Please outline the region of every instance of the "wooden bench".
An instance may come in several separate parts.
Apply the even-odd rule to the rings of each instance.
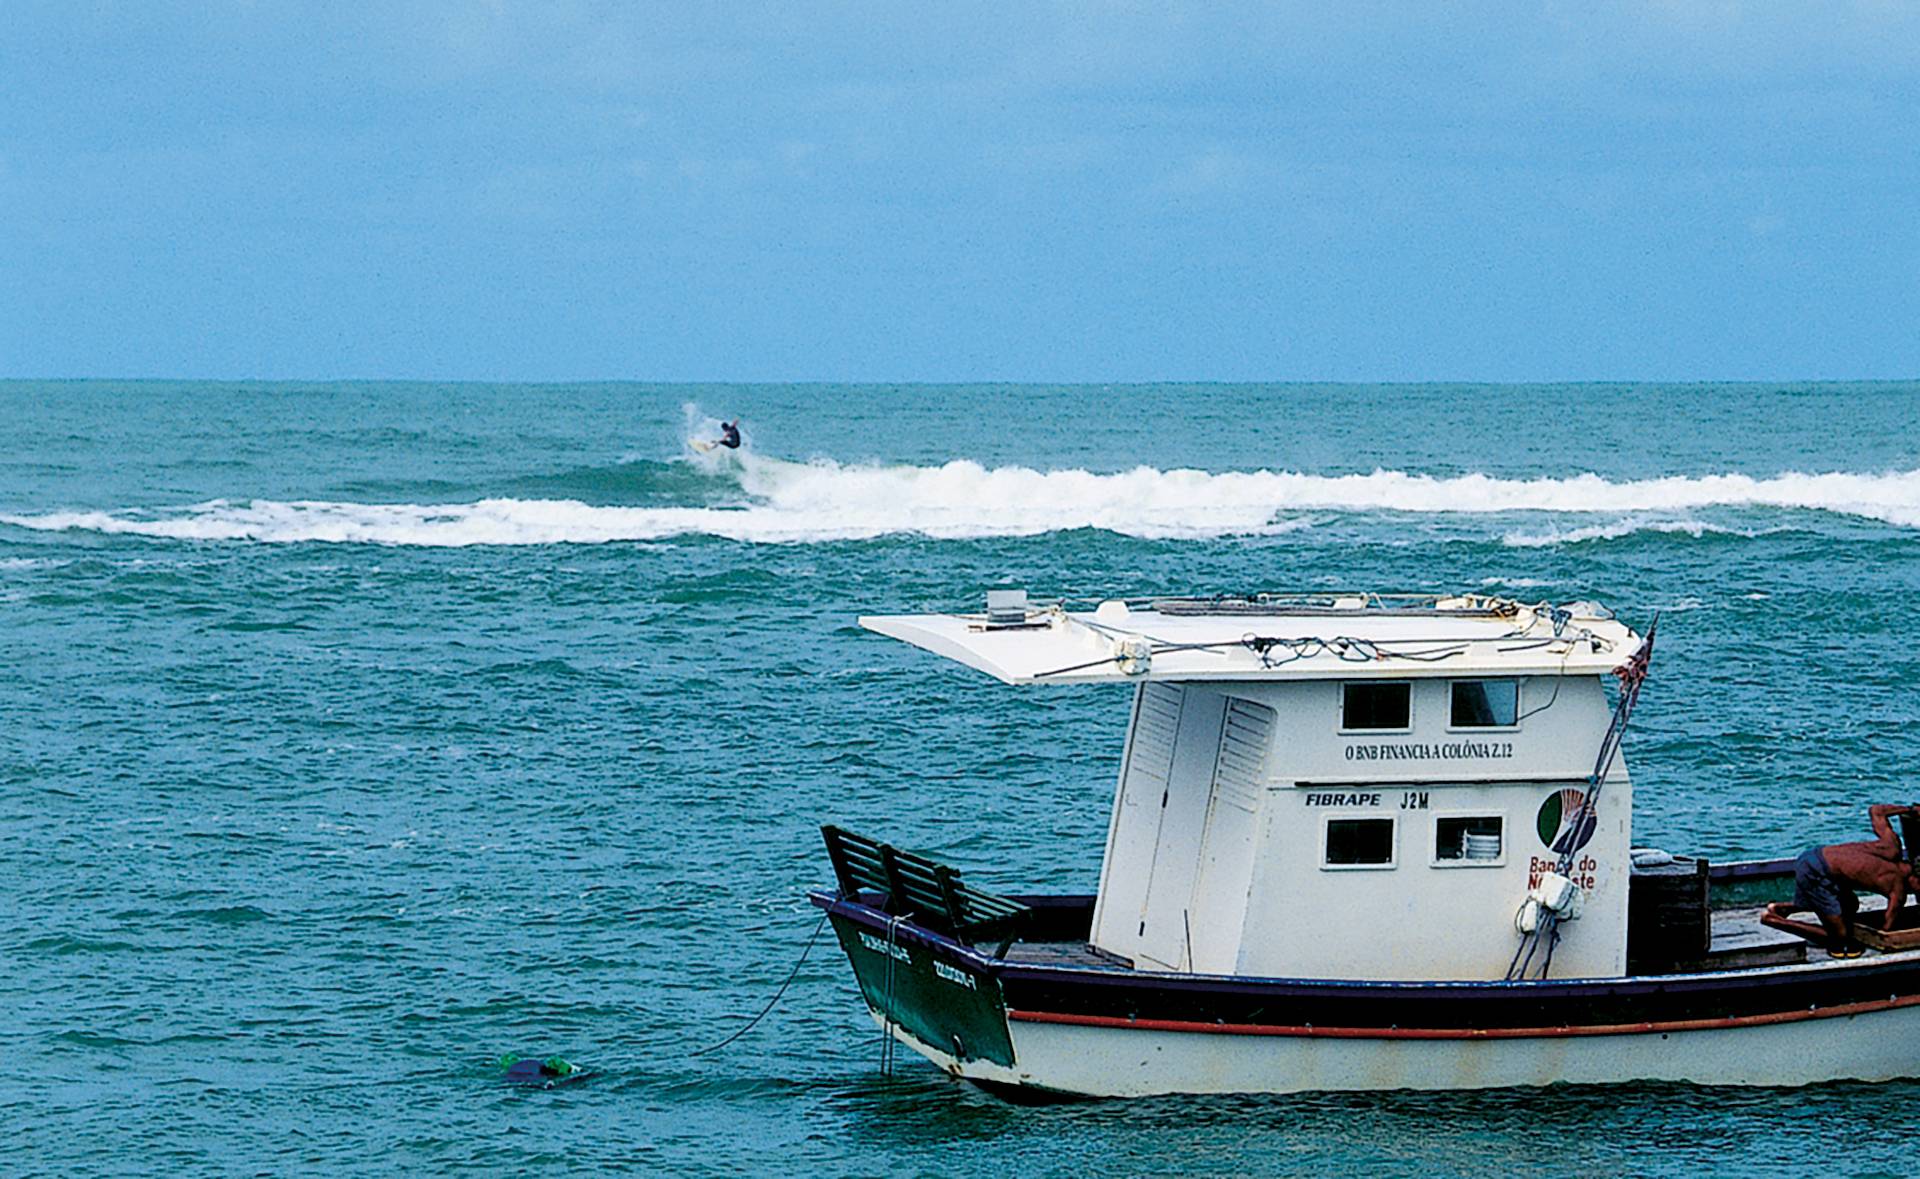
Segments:
[[[956,869],[827,824],[821,830],[843,899],[857,899],[864,893],[880,893],[880,909],[955,938],[970,947],[976,939],[1000,938],[994,957],[1001,959],[1026,926],[1031,913],[1027,906],[965,884]]]

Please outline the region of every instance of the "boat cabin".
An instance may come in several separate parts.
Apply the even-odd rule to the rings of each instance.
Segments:
[[[1139,971],[1274,978],[1374,980],[1487,980],[1507,977],[1520,939],[1514,921],[1531,891],[1571,853],[1568,877],[1579,890],[1577,917],[1562,920],[1553,954],[1554,976],[1600,978],[1626,974],[1632,799],[1625,761],[1614,759],[1595,808],[1582,805],[1612,714],[1607,682],[1642,640],[1598,605],[1532,606],[1487,597],[1280,596],[1105,603],[1087,613],[1029,605],[1023,593],[999,591],[982,614],[865,617],[861,624],[1016,684],[1126,682],[1136,684],[1088,943],[1094,953]]]

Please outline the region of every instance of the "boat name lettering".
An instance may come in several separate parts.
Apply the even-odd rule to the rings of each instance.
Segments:
[[[1378,793],[1308,793],[1305,797],[1305,806],[1376,807],[1381,805],[1382,794]]]
[[[911,964],[911,957],[906,947],[895,943],[890,943],[865,932],[860,932],[859,937],[864,946],[872,952],[891,957],[903,963]]]
[[[1507,759],[1513,758],[1513,742],[1448,741],[1439,743],[1423,742],[1350,744],[1345,747],[1345,758],[1349,761],[1411,760]]]
[[[934,972],[939,977],[949,982],[971,989],[977,989],[976,984],[972,976],[946,963],[935,959],[933,963]]]

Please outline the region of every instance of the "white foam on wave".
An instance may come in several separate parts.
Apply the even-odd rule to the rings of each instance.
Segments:
[[[1715,527],[1695,520],[1649,520],[1641,518],[1630,518],[1572,529],[1528,533],[1522,531],[1510,532],[1502,536],[1502,543],[1510,547],[1534,548],[1620,538],[1644,531],[1686,535],[1696,539],[1708,534],[1753,536],[1753,532]]]
[[[1509,513],[1627,514],[1626,518],[1561,531],[1508,533],[1504,542],[1521,547],[1610,538],[1646,529],[1700,536],[1720,528],[1692,519],[1658,518],[1717,506],[1820,510],[1920,529],[1920,472],[1679,476],[1617,483],[1592,474],[1513,480],[1477,474],[1445,478],[1390,470],[1338,476],[1266,471],[1216,473],[1143,467],[1117,473],[984,466],[964,460],[933,466],[843,464],[825,459],[799,463],[741,452],[727,459],[742,491],[736,506],[640,507],[592,505],[573,500],[488,499],[460,504],[373,504],[322,501],[218,500],[164,513],[79,511],[0,516],[0,522],[40,530],[82,530],[178,539],[351,542],[431,546],[593,543],[703,534],[754,542],[826,541],[911,533],[940,538],[1019,536],[1090,527],[1148,539],[1268,535],[1311,526],[1312,521],[1290,513],[1333,510],[1476,514]]]

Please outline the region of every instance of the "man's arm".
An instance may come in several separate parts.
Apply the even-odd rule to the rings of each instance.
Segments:
[[[1883,931],[1891,932],[1895,929],[1901,909],[1904,905],[1907,893],[1907,875],[1903,865],[1896,877],[1896,882],[1888,893],[1888,901],[1885,918],[1883,922]]]
[[[1885,854],[1892,859],[1899,859],[1903,856],[1901,843],[1889,820],[1891,815],[1915,813],[1915,807],[1895,804],[1875,804],[1870,807],[1869,816],[1878,843]]]

